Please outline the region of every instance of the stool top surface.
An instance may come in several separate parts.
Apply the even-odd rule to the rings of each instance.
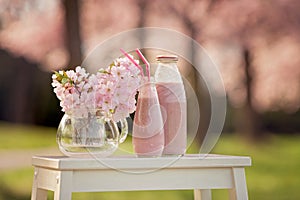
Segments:
[[[207,154],[185,154],[184,156],[148,157],[137,157],[133,155],[116,156],[103,158],[98,157],[82,158],[73,158],[61,156],[34,156],[32,159],[32,165],[38,167],[61,170],[78,170],[101,169],[105,170],[110,169],[122,169],[135,170],[147,169],[151,170],[161,168],[198,168],[221,167],[242,167],[251,166],[251,158],[247,156],[233,156],[229,155]]]

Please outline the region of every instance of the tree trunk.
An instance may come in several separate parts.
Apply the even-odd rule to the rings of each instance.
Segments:
[[[261,131],[261,126],[260,121],[261,123],[261,118],[260,114],[253,109],[251,101],[252,99],[252,85],[251,64],[251,57],[250,53],[248,49],[245,49],[244,53],[245,65],[245,80],[247,95],[247,100],[245,104],[242,108],[236,109],[234,113],[234,125],[236,129],[236,131],[241,137],[250,142],[255,142],[265,138],[266,134]]]
[[[198,128],[196,136],[196,142],[200,147],[205,137],[209,126],[211,114],[211,105],[209,93],[206,84],[205,84],[203,79],[197,70],[194,67],[193,72],[194,70],[193,77],[191,77],[195,84],[194,87],[195,92],[198,99],[200,115],[199,127]],[[191,42],[191,59],[192,63],[196,63],[195,60],[195,55],[196,51],[195,46],[193,42]],[[195,39],[196,37],[197,30],[193,29],[191,29],[191,38]],[[203,67],[205,66],[201,66],[199,67]]]
[[[68,69],[74,69],[76,66],[81,65],[82,61],[81,43],[80,30],[80,26],[79,11],[80,7],[79,0],[64,0],[63,3],[65,11],[65,20],[66,26],[65,32],[66,42],[66,46],[70,56],[69,61]]]

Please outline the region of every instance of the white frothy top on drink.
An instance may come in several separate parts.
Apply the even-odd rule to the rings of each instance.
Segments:
[[[157,68],[157,73],[155,75],[155,81],[158,82],[182,82],[180,75],[180,73],[178,73],[178,70],[175,63],[170,63],[166,64],[164,63],[160,63],[159,68],[158,70]]]

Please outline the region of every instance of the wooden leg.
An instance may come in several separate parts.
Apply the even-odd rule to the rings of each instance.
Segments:
[[[211,190],[209,189],[195,189],[194,192],[194,200],[210,200],[212,199],[211,194]]]
[[[32,192],[31,200],[47,200],[47,190],[42,189],[38,188],[34,188],[33,187]]]
[[[56,177],[57,185],[57,186],[54,192],[54,200],[71,200],[72,196],[72,176],[73,172],[71,171],[63,171],[59,173],[60,174]]]
[[[233,168],[233,174],[234,188],[233,188],[229,190],[229,194],[230,200],[248,200],[248,195],[246,181],[245,175],[244,168]]]
[[[47,200],[47,190],[42,189],[38,188],[38,179],[37,177],[38,173],[38,169],[35,169],[33,183],[32,189],[31,200]]]

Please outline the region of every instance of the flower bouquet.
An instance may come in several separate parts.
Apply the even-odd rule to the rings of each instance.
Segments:
[[[52,79],[52,85],[54,88],[54,92],[59,100],[62,110],[65,114],[60,123],[57,134],[57,141],[61,150],[65,155],[72,156],[94,155],[106,156],[112,154],[117,148],[119,143],[125,141],[128,131],[126,118],[136,110],[136,97],[137,91],[143,80],[143,70],[135,65],[140,61],[133,59],[133,56],[127,54],[125,58],[118,58],[110,65],[106,69],[101,69],[95,74],[90,74],[83,68],[79,66],[74,70],[62,71],[54,72]],[[121,123],[121,134],[117,124],[117,123]]]

